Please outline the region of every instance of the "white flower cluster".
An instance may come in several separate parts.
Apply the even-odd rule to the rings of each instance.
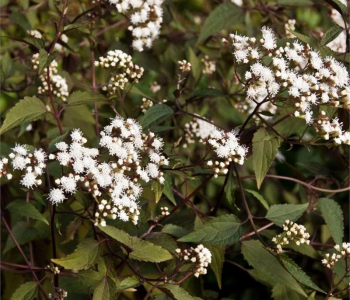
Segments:
[[[161,86],[157,83],[159,82],[156,81],[152,82],[152,83],[150,87],[151,92],[153,93],[157,93],[161,88]]]
[[[178,61],[179,68],[181,72],[185,73],[186,72],[190,72],[191,70],[191,63],[190,63],[185,60],[181,60],[183,61]]]
[[[300,225],[288,220],[286,220],[282,228],[283,228],[283,233],[278,235],[271,240],[276,244],[277,248],[277,252],[281,252],[282,250],[282,246],[287,245],[292,241],[297,245],[303,244],[307,244],[307,246],[310,242],[309,239],[310,235],[307,231],[306,233],[306,228],[302,225]]]
[[[207,140],[207,142],[214,150],[214,151],[219,158],[224,159],[224,161],[214,161],[210,160],[206,163],[209,167],[213,168],[215,179],[220,174],[227,174],[230,163],[234,162],[242,165],[248,151],[246,147],[239,144],[239,140],[237,136],[235,131],[227,132],[218,129],[214,129]]]
[[[127,28],[131,31],[133,37],[133,41],[132,45],[134,49],[141,52],[146,48],[151,48],[153,42],[159,35],[161,27],[163,20],[163,10],[161,6],[165,0],[109,0],[110,4],[115,5],[118,11],[119,12],[128,16],[132,25]]]
[[[205,57],[201,59],[201,60],[204,65],[203,74],[209,75],[213,74],[216,70],[216,65],[215,61],[208,59],[210,58],[206,55]]]
[[[350,105],[350,98],[349,75],[347,69],[340,63],[330,56],[323,59],[317,51],[312,50],[308,44],[303,45],[296,41],[291,44],[287,42],[285,47],[281,47],[277,48],[275,35],[270,28],[262,27],[262,37],[259,42],[254,38],[247,37],[236,34],[231,35],[234,49],[233,53],[238,63],[250,64],[250,70],[245,73],[245,87],[248,97],[254,101],[268,100],[273,101],[275,97],[278,93],[287,91],[289,96],[288,101],[292,101],[295,108],[294,115],[305,119],[308,124],[312,124],[313,120],[313,111],[318,109],[318,105],[322,104],[336,107],[340,107],[348,109]],[[272,57],[270,61],[262,60],[266,56]]]
[[[42,38],[42,34],[37,30],[27,30],[27,34],[30,36],[35,38],[40,39]]]
[[[95,66],[107,69],[111,72],[112,75],[109,83],[103,87],[103,91],[107,91],[111,94],[115,94],[118,89],[124,90],[126,84],[135,82],[136,84],[142,76],[144,71],[143,67],[140,67],[132,62],[132,57],[120,50],[116,50],[108,52],[106,57],[99,57],[99,61],[95,61]]]
[[[50,81],[50,85],[53,95],[57,97],[63,101],[66,101],[69,95],[68,86],[65,78],[64,78],[58,74],[58,68],[57,70],[58,65],[55,60],[51,62],[49,67]],[[46,70],[43,70],[39,77],[43,86],[39,86],[38,91],[39,94],[43,94],[47,93],[49,89],[48,85],[47,74]],[[33,65],[33,69],[36,70],[39,68],[39,53],[33,55],[32,60]]]
[[[345,243],[345,242],[341,244],[343,245],[335,245],[334,248],[338,253],[332,253],[334,254],[327,253],[322,261],[322,264],[331,269],[338,260],[342,258],[346,258],[346,259],[350,258],[350,243]]]
[[[46,157],[45,152],[41,149],[36,149],[31,154],[26,145],[21,145],[17,144],[13,149],[12,147],[13,152],[9,154],[9,158],[3,158],[0,162],[0,178],[5,175],[8,180],[12,180],[13,176],[9,171],[8,164],[11,159],[12,169],[15,170],[19,170],[25,172],[20,182],[22,185],[29,189],[33,189],[34,187],[42,184],[42,180],[39,178],[44,172]]]
[[[212,260],[212,256],[211,252],[207,248],[200,244],[195,248],[191,247],[190,249],[180,250],[182,249],[176,249],[176,253],[179,255],[180,260],[191,263],[195,264],[194,272],[194,276],[199,277],[199,275],[203,275],[207,274],[207,268],[209,264],[210,264]]]
[[[140,107],[142,112],[145,113],[149,108],[153,106],[153,102],[151,100],[144,98],[142,98],[142,105]]]
[[[338,145],[343,144],[350,145],[350,133],[349,131],[345,131],[344,132],[342,123],[340,123],[337,117],[330,121],[325,112],[321,111],[318,117],[314,122],[313,125],[315,129],[315,131],[320,133],[321,137],[326,140],[330,140],[334,143],[332,144]]]
[[[168,207],[163,207],[159,208],[161,209],[161,214],[162,216],[166,216],[170,215],[170,213]]]
[[[208,138],[215,129],[216,131],[216,126],[210,123],[203,120],[197,118],[193,118],[190,122],[185,124],[184,126],[185,138],[186,143],[182,146],[185,148],[187,147],[187,144],[191,144],[195,143],[195,138],[201,139],[199,140],[202,141]]]
[[[164,180],[163,174],[160,170],[160,166],[165,165],[169,163],[162,153],[163,141],[152,133],[148,135],[143,134],[141,126],[134,119],[125,119],[117,117],[101,132],[100,147],[107,149],[110,157],[108,161],[99,157],[99,149],[83,147],[87,141],[79,130],[74,130],[71,134],[72,143],[69,145],[64,142],[57,143],[56,147],[59,151],[56,155],[51,154],[49,158],[58,160],[60,164],[70,168],[70,173],[55,181],[58,187],[51,190],[48,199],[55,204],[63,202],[68,194],[74,194],[78,188],[85,189],[93,195],[95,199],[103,195],[104,199],[100,203],[96,217],[95,224],[105,225],[105,217],[114,219],[118,217],[123,221],[131,220],[135,225],[138,220],[138,200],[142,192],[142,188],[138,181],[146,182],[156,180],[163,184]]]
[[[293,38],[295,37],[291,31],[295,31],[295,27],[296,21],[295,19],[289,19],[287,23],[285,23],[285,33],[287,38]]]
[[[66,49],[66,48],[61,45],[62,44],[56,43],[55,42],[55,47],[54,45],[55,50],[61,53],[64,53]],[[69,39],[66,34],[61,34],[60,37],[61,41],[67,44]]]

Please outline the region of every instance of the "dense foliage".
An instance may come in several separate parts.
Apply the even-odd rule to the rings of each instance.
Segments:
[[[228,1],[180,0],[6,0],[1,2],[1,125],[0,129],[1,233],[1,298],[13,300],[51,299],[108,300],[119,299],[234,300],[263,299],[286,300],[348,299],[350,279],[349,207],[350,83],[349,7],[345,0],[236,0]]]

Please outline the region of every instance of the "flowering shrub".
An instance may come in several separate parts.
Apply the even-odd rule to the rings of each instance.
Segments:
[[[294,299],[299,300],[348,299],[350,282],[350,251],[348,218],[350,133],[349,129],[350,79],[349,10],[345,0],[255,0],[210,1],[192,0],[165,1],[161,0],[52,0],[48,1],[2,1],[2,10],[0,166],[1,206],[1,298],[13,300],[51,299],[108,300],[166,300]]]

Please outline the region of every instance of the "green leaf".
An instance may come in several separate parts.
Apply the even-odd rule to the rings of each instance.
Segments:
[[[327,31],[322,38],[321,43],[322,46],[326,45],[338,37],[340,33],[345,29],[337,25],[334,25],[329,29]]]
[[[201,67],[201,62],[199,58],[200,57],[197,57],[193,49],[191,48],[189,48],[188,53],[189,61],[191,64],[191,70],[194,78],[197,80],[200,78],[202,72]]]
[[[166,197],[175,205],[176,205],[176,201],[172,190],[172,184],[170,176],[167,174],[165,174],[164,177],[165,179],[163,192]]]
[[[34,282],[27,282],[18,287],[17,289],[12,295],[10,300],[31,300],[35,298],[37,294],[37,284]]]
[[[172,259],[172,255],[168,251],[161,247],[153,244],[153,243],[131,236],[125,232],[117,228],[110,226],[104,226],[106,227],[99,226],[99,229],[104,232],[108,235],[115,239],[115,240],[131,249],[130,258],[138,260],[153,262],[161,262],[166,261]]]
[[[262,183],[264,178],[272,163],[277,153],[282,140],[278,137],[274,135],[268,133],[268,132],[265,128],[261,128],[254,134],[253,141],[253,145],[252,149],[253,153],[252,156],[253,164],[253,168],[255,173],[257,184],[258,189],[260,189]]]
[[[110,278],[106,276],[96,285],[93,296],[93,300],[113,300],[115,299],[116,291],[116,285],[115,281]]]
[[[45,224],[49,225],[49,223],[41,213],[31,204],[24,201],[18,200],[9,203],[6,208],[8,210],[12,213],[17,214],[21,216],[27,217],[38,220],[45,223]]]
[[[299,282],[310,288],[322,293],[326,293],[321,289],[319,288],[303,270],[292,260],[289,257],[285,256],[280,256],[281,261],[290,274]]]
[[[247,241],[242,243],[242,252],[249,265],[256,269],[260,273],[265,275],[268,280],[273,282],[276,284],[285,285],[302,295],[306,296],[305,292],[293,277],[293,276],[286,271],[278,261],[275,256],[263,247],[260,242],[255,240]]]
[[[78,29],[79,28],[87,25],[88,24],[90,23],[88,22],[84,23],[77,23],[71,24],[64,26],[63,31],[63,32],[67,32],[74,29]]]
[[[5,80],[10,77],[14,74],[13,63],[12,59],[8,52],[7,51],[3,57],[2,56],[1,64],[1,68],[3,72],[3,76],[2,80]]]
[[[127,289],[136,287],[140,285],[140,281],[138,277],[134,276],[131,276],[125,279],[120,282],[117,282],[116,287],[116,292],[120,292]]]
[[[222,284],[222,272],[223,266],[225,259],[224,254],[225,256],[225,246],[215,246],[208,244],[204,245],[208,248],[212,255],[212,261],[210,264],[210,266],[214,273],[219,287],[221,290]]]
[[[13,226],[12,231],[13,234],[19,244],[22,245],[37,238],[38,232],[36,229],[29,227],[29,225],[25,222],[18,222]],[[7,253],[8,251],[12,249],[16,246],[10,236],[9,236],[6,241],[5,247],[3,251],[3,254]]]
[[[326,2],[327,2],[342,15],[346,15],[347,13],[347,6],[343,4],[340,0],[326,0]]]
[[[58,150],[56,148],[56,144],[60,142],[64,141],[67,136],[69,132],[70,131],[66,131],[63,135],[59,135],[55,138],[49,143],[49,151],[50,153],[56,151],[54,150]]]
[[[68,105],[70,106],[74,106],[79,105],[92,103],[97,102],[107,101],[107,100],[103,95],[96,92],[86,91],[74,91],[69,97],[67,101]]]
[[[6,114],[5,119],[0,129],[0,134],[1,134],[26,122],[32,122],[42,117],[47,112],[44,103],[36,97],[26,97],[19,101],[14,107],[10,109],[8,113]]]
[[[169,235],[165,233],[157,232],[153,233],[152,233],[147,236],[147,240],[156,245],[160,246],[165,249],[172,253],[175,253],[175,250],[178,248],[177,245],[176,241]]]
[[[210,97],[208,96],[221,97],[225,95],[220,91],[216,89],[212,88],[202,88],[193,92],[189,97],[189,99],[191,99],[199,97]]]
[[[39,50],[45,47],[45,40],[41,38],[27,37],[28,38],[24,38],[24,41],[31,45],[35,47]]]
[[[83,270],[78,273],[78,279],[82,284],[88,288],[93,291],[93,290],[98,283],[102,280],[105,275],[99,272],[92,270]]]
[[[214,9],[210,14],[206,20],[200,32],[198,39],[198,43],[200,43],[207,39],[210,36],[224,29],[228,29],[235,25],[244,22],[244,13],[242,9],[236,5],[227,1],[226,3],[221,4]]]
[[[163,192],[163,188],[164,186],[157,181],[152,181],[151,186],[152,186],[152,190],[155,196],[155,203],[158,203],[161,197]]]
[[[322,198],[320,199],[319,200],[319,207],[323,217],[325,221],[336,244],[342,244],[344,231],[343,214],[342,210],[338,203],[331,199],[326,198]]]
[[[141,117],[140,123],[143,128],[146,129],[153,125],[156,125],[162,122],[171,117],[174,113],[172,109],[167,105],[161,104],[157,104],[148,109],[142,118]]]
[[[209,221],[199,228],[193,232],[179,239],[178,241],[183,242],[205,243],[209,243],[215,245],[229,245],[234,243],[240,239],[242,231],[241,224],[239,220],[236,216],[232,215],[223,215]]]
[[[306,204],[282,204],[272,205],[267,212],[266,217],[269,220],[273,222],[278,226],[282,226],[286,220],[295,221],[305,212],[308,207],[308,203],[304,203]]]
[[[87,239],[80,242],[75,251],[64,258],[56,259],[50,259],[55,263],[67,269],[71,269],[78,270],[86,269],[97,262],[100,258],[100,252],[99,243],[92,239]]]
[[[39,74],[47,67],[51,64],[51,63],[59,54],[57,51],[53,52],[50,56],[44,49],[40,49],[39,54],[39,71],[38,69]]]
[[[302,300],[302,299],[299,294],[292,290],[288,287],[288,286],[279,284],[274,286],[272,292],[272,296],[274,300]]]
[[[185,290],[178,285],[165,284],[165,285],[160,286],[170,291],[173,296],[176,300],[195,300],[199,298],[192,297],[186,290]]]
[[[310,0],[292,0],[294,1],[286,0],[279,0],[277,1],[278,5],[285,6],[298,6],[296,7],[304,6],[308,6],[313,5],[313,2]]]
[[[228,176],[229,176],[227,183],[224,190],[226,197],[229,203],[229,204],[233,205],[235,202],[234,192],[235,190],[235,183],[233,173],[230,169],[229,173],[230,172]]]
[[[269,205],[268,203],[262,195],[256,191],[248,189],[245,189],[245,191],[251,194],[257,199],[258,199],[263,206],[268,210],[269,209]]]
[[[167,224],[163,227],[162,232],[163,232],[174,236],[179,238],[184,236],[188,234],[188,231],[182,227],[177,225],[171,224]]]

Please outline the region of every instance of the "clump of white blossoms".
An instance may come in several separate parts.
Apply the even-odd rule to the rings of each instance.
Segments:
[[[335,245],[334,248],[337,252],[338,253],[329,254],[331,253],[326,253],[323,260],[322,259],[322,264],[331,269],[334,265],[339,259],[343,258],[347,259],[350,258],[350,243],[345,243],[345,242],[341,244],[343,245]]]
[[[52,94],[57,97],[63,101],[66,101],[69,95],[69,91],[66,79],[58,74],[58,68],[57,70],[58,65],[55,60],[50,63],[49,69],[50,85]],[[43,94],[48,93],[49,89],[48,84],[48,78],[46,68],[39,76],[40,79],[43,86],[39,86],[38,91],[39,94]],[[39,53],[37,53],[32,56],[33,69],[36,70],[39,68]]]
[[[13,152],[9,154],[9,158],[3,158],[0,162],[0,178],[5,175],[8,180],[13,179],[13,175],[9,169],[9,161],[11,161],[13,171],[18,170],[25,173],[20,181],[20,183],[28,189],[32,189],[37,186],[42,184],[42,180],[39,177],[43,175],[46,164],[46,156],[45,152],[41,149],[35,149],[32,154],[28,149],[26,145],[21,145],[17,144],[13,149],[12,147]]]
[[[204,64],[203,73],[204,74],[209,75],[213,74],[216,70],[216,65],[215,61],[208,59],[210,58],[206,55],[205,57],[201,59],[202,63]]]
[[[163,143],[162,139],[155,137],[154,133],[143,134],[141,126],[133,119],[124,119],[117,116],[101,133],[100,146],[108,151],[109,158],[102,158],[98,149],[83,146],[87,141],[79,130],[74,130],[71,134],[72,143],[68,144],[64,142],[57,143],[56,147],[60,152],[50,155],[50,159],[57,159],[61,165],[69,168],[69,172],[55,181],[57,187],[50,190],[49,199],[55,204],[63,202],[69,195],[73,194],[79,189],[86,189],[98,201],[99,196],[104,198],[99,202],[98,211],[95,215],[95,225],[100,224],[104,227],[106,217],[113,219],[118,218],[123,221],[132,221],[135,225],[139,219],[138,200],[142,192],[141,182],[148,182],[153,179],[163,184],[165,180],[160,167],[169,163],[162,152]]]
[[[95,61],[95,66],[100,67],[106,69],[111,72],[110,82],[105,86],[103,88],[104,91],[108,91],[108,93],[113,95],[119,90],[124,90],[127,83],[131,84],[133,83],[137,83],[142,76],[144,71],[143,67],[140,67],[132,62],[132,57],[120,50],[115,50],[113,51],[108,51],[107,56],[105,57],[99,57],[99,61]]]
[[[191,70],[191,63],[190,63],[185,60],[181,60],[183,61],[178,61],[178,63],[180,71],[184,73],[192,71]]]
[[[295,27],[296,21],[295,19],[289,19],[285,25],[284,24],[285,29],[285,33],[287,38],[293,38],[295,37],[291,31],[295,31]]]
[[[210,264],[212,260],[212,256],[211,252],[207,248],[200,244],[195,248],[192,247],[188,249],[183,250],[179,249],[176,249],[176,253],[178,254],[180,260],[185,262],[186,263],[192,263],[194,264],[194,268],[193,270],[194,276],[199,277],[199,275],[203,275],[207,274],[207,268],[209,264]]]
[[[150,89],[152,93],[157,93],[161,88],[161,86],[157,83],[159,82],[155,81],[151,83]]]
[[[231,162],[237,163],[243,165],[248,149],[243,145],[239,145],[239,139],[235,131],[227,132],[222,130],[216,129],[211,132],[209,137],[204,141],[213,148],[217,156],[222,161],[216,160],[217,161],[208,160],[207,165],[213,169],[215,179],[220,174],[227,174]]]
[[[295,107],[294,116],[305,119],[308,124],[312,125],[314,112],[319,110],[319,105],[325,105],[347,109],[350,107],[350,88],[349,84],[350,80],[346,67],[332,57],[322,58],[320,54],[311,48],[308,44],[304,45],[296,41],[292,43],[288,43],[283,47],[277,47],[276,38],[273,31],[269,28],[263,26],[262,31],[262,38],[259,40],[235,34],[231,35],[235,59],[239,65],[250,65],[250,70],[245,73],[245,81],[243,85],[246,91],[248,98],[256,102],[269,101],[273,103],[278,95],[287,92],[288,94],[284,101]],[[262,59],[267,57],[271,59]]]
[[[35,38],[40,39],[42,38],[42,36],[41,32],[40,32],[37,30],[28,30],[26,31],[28,35]]]
[[[185,149],[187,146],[187,144],[192,144],[196,142],[196,138],[202,141],[208,138],[213,131],[216,130],[216,126],[206,121],[194,117],[192,120],[184,125],[185,140],[186,142],[183,146]]]
[[[325,112],[321,111],[319,114],[318,118],[316,118],[313,124],[315,131],[320,133],[319,134],[326,140],[332,140],[335,145],[346,144],[346,145],[350,145],[350,133],[348,130],[347,132],[343,130],[343,126],[341,122],[339,122],[338,118],[335,118],[331,120],[327,117]]]
[[[119,13],[121,13],[128,16],[131,24],[128,28],[131,32],[133,37],[133,41],[132,46],[135,50],[142,52],[146,48],[151,48],[154,41],[159,35],[161,27],[163,20],[163,10],[161,5],[163,4],[164,0],[109,0],[110,4],[115,5]]]
[[[142,112],[145,113],[149,108],[153,106],[153,102],[151,100],[144,98],[142,98],[142,105],[140,107]]]
[[[161,214],[162,216],[166,216],[170,215],[170,213],[168,207],[163,207],[159,208],[161,209]]]
[[[277,249],[277,253],[282,251],[282,246],[287,245],[291,242],[295,242],[296,245],[305,244],[309,245],[310,241],[309,242],[310,234],[305,230],[307,229],[303,226],[288,220],[286,220],[282,228],[284,232],[274,237],[272,240],[276,245]]]

